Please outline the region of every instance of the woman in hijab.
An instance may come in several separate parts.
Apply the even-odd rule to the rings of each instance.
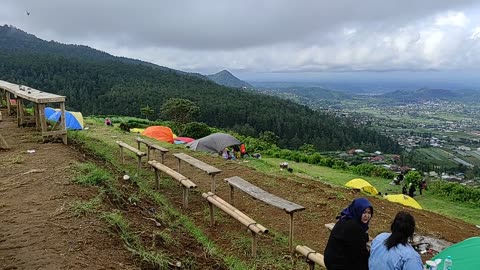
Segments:
[[[391,233],[382,233],[375,238],[372,243],[372,253],[369,259],[370,270],[422,270],[423,268],[421,257],[407,241],[412,238],[415,230],[415,221],[413,216],[406,212],[400,211],[396,216],[391,225]]]
[[[349,270],[353,269],[362,270],[368,270],[369,251],[367,248],[367,242],[369,241],[368,230],[368,225],[370,220],[373,215],[373,208],[370,202],[365,198],[355,198],[348,207],[343,210],[337,218],[338,220],[331,232],[324,254],[324,260],[327,270]]]

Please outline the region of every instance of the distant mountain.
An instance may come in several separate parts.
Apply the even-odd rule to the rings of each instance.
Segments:
[[[318,150],[333,150],[355,148],[392,153],[399,152],[400,148],[392,139],[357,124],[349,119],[337,118],[329,114],[317,112],[305,106],[286,100],[261,94],[254,91],[230,88],[218,84],[203,76],[197,76],[137,60],[113,56],[86,46],[72,45],[44,41],[13,27],[4,26],[0,28],[0,80],[25,85],[52,93],[67,96],[67,109],[80,111],[85,115],[121,115],[142,117],[140,108],[148,105],[154,112],[153,117],[163,119],[159,113],[161,107],[169,98],[182,98],[192,100],[200,109],[198,120],[211,126],[235,131],[246,136],[256,136],[265,131],[272,131],[279,137],[278,145],[284,148],[297,149],[304,144],[314,144]]]
[[[444,100],[453,101],[462,99],[462,95],[458,91],[454,91],[442,89],[434,89],[422,88],[415,90],[398,90],[390,92],[377,96],[377,98],[386,99],[398,103],[403,103],[407,102],[410,103],[440,100]]]
[[[208,78],[218,84],[230,87],[237,88],[247,88],[252,90],[253,86],[246,82],[241,80],[226,70],[224,70],[212,75],[207,75],[207,79]]]

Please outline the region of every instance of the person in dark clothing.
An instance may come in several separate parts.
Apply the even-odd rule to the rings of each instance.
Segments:
[[[369,241],[368,230],[368,225],[370,220],[373,215],[373,208],[370,202],[365,198],[357,198],[346,208],[341,212],[337,219],[339,219],[332,230],[326,247],[324,253],[324,260],[327,270],[348,270],[352,269],[361,270],[368,270],[368,266],[369,252],[367,248],[367,242]]]
[[[407,189],[406,185],[403,185],[402,189],[402,193],[403,195],[407,195]]]
[[[414,196],[414,194],[416,190],[415,185],[412,183],[410,183],[409,186],[408,195],[413,198]]]

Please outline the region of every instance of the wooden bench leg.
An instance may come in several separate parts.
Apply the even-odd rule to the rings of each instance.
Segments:
[[[120,146],[121,155],[122,165],[124,165],[125,160],[124,159],[124,155],[123,148],[124,147]]]
[[[161,153],[161,163],[164,164],[164,153],[163,152],[159,152]]]
[[[154,167],[155,175],[155,189],[158,190],[159,188],[159,171],[155,168]]]
[[[314,270],[315,268],[315,262],[314,262],[310,260],[307,261],[309,265],[309,270]]]
[[[147,148],[148,149],[147,152],[147,162],[150,161],[150,153],[151,149],[148,145]]]
[[[184,208],[187,209],[188,207],[188,188],[184,186],[183,187],[183,200]]]
[[[294,226],[293,213],[289,213],[290,217],[290,223],[289,240],[289,250],[292,255],[294,253],[293,244],[293,232]]]
[[[137,174],[135,175],[139,176],[140,175],[141,163],[141,156],[138,156],[137,172]]]
[[[229,184],[230,190],[230,202],[229,202],[233,207],[234,203],[234,186],[230,185]]]
[[[177,159],[178,163],[177,164],[177,172],[180,173],[180,166],[181,160],[179,159]]]
[[[252,237],[252,257],[254,257],[255,258],[257,254],[257,239],[256,235],[257,236],[255,232],[251,231]]]
[[[214,217],[214,208],[213,203],[209,202],[208,201],[209,205],[210,219],[210,224],[213,226],[215,224]]]
[[[215,193],[216,188],[215,179],[215,175],[212,175],[211,191],[213,193]]]

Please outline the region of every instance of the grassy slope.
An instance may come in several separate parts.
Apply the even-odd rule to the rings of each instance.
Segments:
[[[376,187],[379,192],[392,194],[401,193],[401,187],[390,185],[390,180],[376,177],[371,177],[361,176],[348,172],[338,170],[326,167],[288,161],[289,167],[293,168],[294,172],[313,179],[316,181],[320,181],[339,186],[344,186],[345,183],[354,178],[362,178],[366,180]],[[427,210],[463,220],[472,224],[480,224],[480,208],[472,206],[468,204],[451,202],[445,200],[426,191],[423,195],[414,197],[426,211]],[[270,173],[270,174],[287,173],[287,171],[278,171],[278,164],[286,160],[264,157],[260,160],[246,163],[258,170]]]

